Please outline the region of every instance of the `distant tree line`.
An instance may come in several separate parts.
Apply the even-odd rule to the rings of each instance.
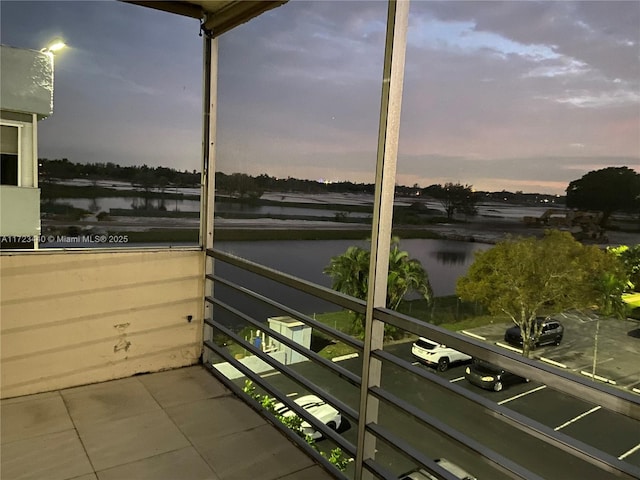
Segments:
[[[221,172],[216,172],[216,190],[220,193],[232,195],[241,198],[259,198],[265,191],[292,192],[313,194],[326,193],[352,193],[356,194],[365,193],[373,194],[375,190],[375,184],[355,183],[347,181],[339,182],[322,182],[314,180],[298,179],[290,177],[283,179],[262,174],[255,177],[241,173],[225,174]]]
[[[151,183],[178,186],[196,186],[200,184],[200,173],[195,170],[190,172],[186,170],[182,171],[164,167],[150,167],[146,165],[138,166],[123,166],[111,162],[86,164],[70,162],[67,158],[57,159],[51,159],[41,158],[39,162],[39,176],[42,181],[50,181],[54,179],[72,179],[83,178],[91,180],[109,180],[143,184],[147,185]]]
[[[56,179],[84,178],[95,181],[100,180],[111,180],[129,182],[145,190],[156,189],[162,190],[167,187],[197,187],[200,183],[200,172],[196,170],[189,171],[163,167],[135,166],[124,166],[114,163],[74,163],[65,158],[52,160],[44,158],[40,160],[40,177],[42,181],[50,181]],[[244,173],[227,174],[216,171],[216,190],[221,194],[247,200],[259,198],[264,192],[335,193],[373,194],[376,186],[372,183],[336,182],[326,182],[293,178],[277,178],[263,173],[255,177]],[[458,213],[466,215],[474,215],[475,205],[481,201],[491,201],[529,205],[544,203],[564,204],[564,197],[555,195],[503,191],[495,192],[474,191],[472,186],[456,183],[436,184],[423,188],[416,184],[412,186],[396,185],[396,196],[411,197],[427,196],[439,201],[449,216]]]

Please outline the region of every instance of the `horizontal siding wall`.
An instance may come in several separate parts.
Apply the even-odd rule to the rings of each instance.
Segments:
[[[120,378],[135,374],[189,365],[198,362],[202,346],[204,267],[204,254],[198,250],[165,250],[113,251],[44,251],[15,254],[3,253],[0,259],[0,354],[1,368],[0,395],[5,398]]]

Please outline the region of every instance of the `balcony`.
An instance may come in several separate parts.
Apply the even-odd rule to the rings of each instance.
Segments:
[[[535,360],[527,360],[510,351],[380,308],[374,309],[375,320],[441,342],[531,379],[523,391],[488,392],[485,396],[453,378],[416,365],[401,350],[411,343],[374,346],[337,330],[297,310],[299,296],[310,296],[352,311],[365,312],[365,303],[303,280],[216,250],[182,249],[173,250],[142,249],[121,251],[39,251],[2,253],[2,478],[27,478],[255,478],[396,478],[404,472],[420,467],[444,479],[453,478],[433,460],[444,456],[479,478],[559,478],[630,478],[638,477],[638,395],[587,379]],[[242,391],[246,379],[287,405],[326,437],[315,444],[326,454],[338,446],[350,460],[344,473],[336,470],[308,444],[286,429]],[[330,361],[264,323],[276,312],[351,347],[358,354],[345,361]],[[304,392],[317,394],[341,413],[343,424],[336,432],[291,401]],[[284,355],[270,352],[237,334],[245,324],[263,331],[268,344],[277,342]],[[514,399],[538,398],[544,416],[526,415]],[[240,345],[249,355],[239,360],[231,351],[231,344]],[[214,273],[204,274],[204,264],[214,262]],[[274,296],[274,282],[289,291]],[[585,436],[585,418],[589,418],[591,433]],[[545,462],[531,451],[543,453]]]
[[[2,401],[2,454],[1,467],[3,480],[45,478],[53,480],[78,479],[238,479],[254,478],[291,480],[300,479],[327,479],[332,478],[276,429],[237,398],[200,366],[192,366],[163,372],[17,398]]]
[[[1,253],[2,460],[3,478],[259,478],[372,478],[397,479],[404,471],[424,470],[440,479],[455,480],[455,476],[434,459],[445,457],[481,479],[517,478],[526,479],[640,478],[639,395],[587,379],[472,338],[384,309],[394,189],[408,6],[406,2],[390,2],[385,55],[372,239],[371,295],[367,303],[216,250],[213,224],[215,180],[215,94],[218,42],[211,34],[233,25],[205,25],[205,76],[203,176],[200,248],[68,250]],[[497,400],[461,386],[462,377],[450,378],[417,365],[398,349],[384,343],[385,323],[408,333],[407,339],[423,336],[503,368],[535,383],[530,390]],[[344,473],[336,469],[315,449],[291,431],[283,438],[275,429],[288,433],[271,412],[243,393],[244,380],[252,380],[261,393],[283,403],[325,437],[315,444],[325,454],[337,447],[349,461]],[[336,343],[346,345],[355,356],[344,362],[327,360],[308,346],[269,327],[264,321],[272,316],[287,316]],[[321,323],[296,304],[297,295],[313,296],[331,308],[358,312],[366,318],[364,340]],[[316,394],[340,413],[343,422],[336,429],[312,416],[292,399],[304,393]],[[510,401],[544,392],[548,395],[542,416],[524,414]],[[246,327],[259,330],[271,341],[287,350],[270,352],[239,334]],[[202,3],[227,8],[227,2],[188,2],[195,18],[202,18]],[[585,438],[581,420],[591,415],[601,415],[591,434]],[[236,358],[232,345],[244,350],[251,361]],[[243,12],[234,24],[242,23],[257,12]],[[274,284],[289,290],[285,295],[274,295]],[[225,274],[225,265],[240,272],[236,277]],[[230,2],[241,8],[254,2]],[[166,2],[168,8],[177,8],[177,2]],[[225,19],[211,14],[211,22]]]

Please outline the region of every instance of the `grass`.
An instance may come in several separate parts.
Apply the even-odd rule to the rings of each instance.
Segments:
[[[412,305],[413,312],[418,314],[413,317],[432,323],[428,317],[433,313],[440,321],[436,324],[451,331],[457,331],[471,329],[494,323],[503,323],[509,320],[505,317],[499,317],[488,315],[484,312],[473,314],[478,310],[476,306],[461,303],[458,307],[458,317],[453,316],[450,310],[451,305],[458,303],[456,296],[438,297],[433,308],[427,306],[425,301],[407,302]],[[317,330],[312,331],[311,350],[328,359],[359,352],[359,351]],[[353,314],[345,309],[341,311],[315,314],[314,319],[334,329],[353,336]],[[241,357],[248,353],[244,348],[232,341],[228,341],[223,334],[216,339],[219,344],[225,344],[231,355]],[[405,336],[392,342],[412,340],[416,335],[407,332]],[[244,338],[251,334],[248,327],[238,334]]]
[[[452,331],[457,331],[471,329],[495,323],[503,323],[508,321],[507,317],[489,315],[478,305],[461,302],[455,295],[435,298],[432,307],[423,300],[418,300],[407,302],[403,305],[402,312],[420,320],[437,325]],[[333,340],[322,333],[313,332],[312,349],[327,359],[356,352],[352,347]],[[353,314],[346,311],[316,314],[315,318],[328,326],[345,333],[352,334]],[[407,332],[405,338],[416,338],[413,334]]]
[[[224,228],[215,230],[215,239],[221,241],[265,241],[294,240],[367,240],[370,236],[370,231],[366,229],[341,229],[331,230],[321,229],[228,229]],[[128,235],[129,243],[198,243],[199,233],[197,229],[167,229],[153,228],[146,231],[118,231],[118,235]],[[425,231],[412,231],[412,235],[406,235],[396,230],[393,235],[398,235],[402,238],[441,238],[431,232]]]

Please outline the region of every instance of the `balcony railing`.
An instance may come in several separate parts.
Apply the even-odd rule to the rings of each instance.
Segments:
[[[249,289],[217,274],[207,274],[207,283],[214,294],[205,298],[209,315],[204,344],[206,353],[225,361],[269,395],[288,407],[356,462],[358,457],[356,447],[363,440],[352,434],[366,435],[370,446],[373,441],[381,455],[362,458],[362,468],[377,478],[398,478],[403,470],[423,469],[445,480],[458,478],[435,461],[418,439],[430,438],[478,461],[491,471],[492,478],[545,479],[544,471],[538,471],[536,464],[545,463],[570,465],[577,479],[585,472],[591,472],[590,478],[639,478],[640,469],[636,466],[491,400],[412,363],[387,350],[372,349],[368,355],[364,343],[268,296]],[[583,378],[501,348],[464,336],[387,309],[376,309],[373,314],[376,319],[416,335],[426,337],[501,367],[522,377],[539,382],[563,395],[589,402],[633,422],[640,420],[640,399],[637,395]],[[268,327],[262,318],[256,318],[242,309],[250,302],[258,302],[270,311],[276,310],[350,347],[359,353],[360,364],[350,369],[326,359],[295,341]],[[206,252],[216,269],[220,262],[256,276],[288,287],[302,295],[309,295],[353,312],[365,313],[365,303],[329,289],[214,249]],[[298,405],[270,379],[278,374],[335,407],[353,426],[350,437],[332,430]],[[233,317],[241,324],[261,330],[266,336],[306,357],[310,361],[287,366],[239,335],[235,329],[217,320],[220,316]],[[362,428],[354,428],[365,420],[352,393],[371,383],[360,375],[366,361],[382,370],[382,384],[366,387],[367,403],[376,407],[378,421],[370,421]],[[213,333],[229,339],[274,370],[263,377],[238,360],[222,345],[213,341]],[[214,365],[219,361],[209,357],[207,364],[210,371],[236,393],[269,418],[276,420],[242,390],[242,384],[228,378]],[[429,402],[445,402],[461,416],[476,415],[477,423],[471,425],[444,419],[430,407]],[[403,379],[408,390],[417,385],[426,392],[419,405],[392,382]],[[302,439],[289,431],[290,437],[330,470],[331,465]],[[233,305],[221,299],[220,289],[236,292],[242,300]],[[508,432],[505,438],[488,437],[479,432],[495,428],[495,432]],[[513,450],[521,449],[532,461],[513,458]],[[343,472],[333,471],[337,478],[349,478],[351,471]],[[311,372],[305,365],[319,366],[321,370]],[[616,432],[603,431],[600,435],[610,435]]]

